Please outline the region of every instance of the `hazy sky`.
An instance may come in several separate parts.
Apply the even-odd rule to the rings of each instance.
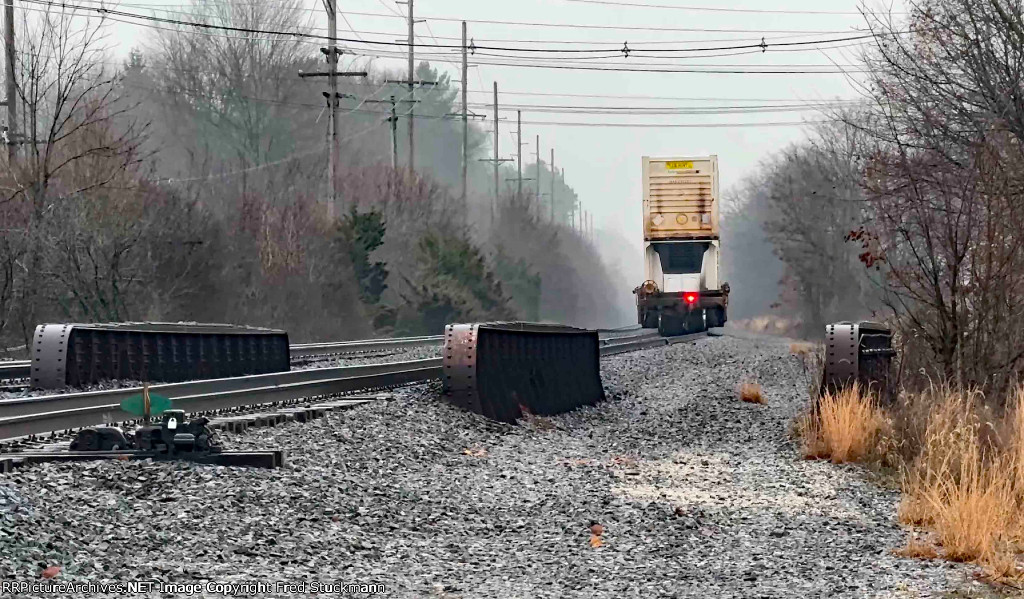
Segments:
[[[728,189],[754,170],[758,163],[802,136],[800,125],[726,128],[708,125],[732,123],[787,123],[819,118],[814,109],[738,114],[558,114],[529,109],[529,105],[584,106],[619,108],[719,109],[724,106],[770,106],[858,98],[848,73],[791,74],[649,73],[533,68],[479,64],[509,59],[483,56],[484,50],[470,58],[470,102],[490,103],[492,81],[498,81],[501,104],[523,106],[525,152],[533,152],[534,135],[539,134],[543,157],[555,146],[555,160],[594,217],[596,228],[612,228],[639,243],[641,155],[719,155],[722,187]],[[800,42],[848,37],[865,27],[858,0],[730,0],[621,0],[626,4],[657,4],[671,8],[637,7],[566,0],[520,0],[516,2],[439,0],[416,0],[417,38],[424,44],[459,44],[460,20],[469,20],[469,34],[479,45],[562,48],[622,47],[625,42],[636,52],[653,43],[662,47],[716,47],[765,42]],[[647,68],[823,70],[856,69],[856,56],[865,40],[780,48],[676,54],[674,59],[631,57],[577,59],[582,54],[564,54],[554,62],[545,54],[529,55],[513,62]],[[389,41],[405,39],[407,5],[388,0],[340,0],[339,36]],[[156,9],[181,10],[185,0],[131,0],[120,5],[122,10],[182,18]],[[151,29],[117,23],[113,32],[120,53],[144,44]],[[417,54],[459,78],[457,49],[420,48]],[[507,157],[514,152],[515,111],[501,113],[500,153]],[[576,127],[535,124],[539,121],[660,125],[693,125],[697,127]],[[351,44],[358,53],[385,56],[404,52],[404,48]],[[327,26],[320,0],[304,1],[317,28]],[[371,59],[348,55],[344,64],[358,67]],[[374,59],[378,64],[399,65],[404,61],[384,57]],[[805,11],[829,14],[806,14],[740,11]],[[470,110],[491,115],[491,109],[472,105]],[[581,97],[576,96],[655,96],[673,99],[631,97]],[[439,55],[452,63],[438,62]]]

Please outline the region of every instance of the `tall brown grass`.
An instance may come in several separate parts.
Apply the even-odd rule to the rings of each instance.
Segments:
[[[761,386],[760,384],[747,382],[740,385],[739,390],[740,400],[746,403],[760,404],[764,404],[764,398]]]
[[[872,456],[879,445],[878,440],[887,420],[876,402],[870,395],[861,392],[859,387],[855,385],[836,393],[826,393],[818,401],[816,413],[805,416],[800,428],[804,444],[805,457],[818,459],[827,458],[836,463],[860,461]]]
[[[955,561],[981,564],[990,578],[1024,580],[1016,558],[1024,549],[1024,387],[1017,389],[1001,411],[991,408],[979,393],[938,386],[920,394],[906,395],[898,405],[886,411],[871,397],[856,387],[822,397],[815,412],[803,417],[800,426],[806,457],[828,458],[835,462],[857,461],[895,465],[901,479],[902,495],[897,515],[902,523],[931,529],[939,547],[938,556]],[[900,555],[929,554],[909,547]]]

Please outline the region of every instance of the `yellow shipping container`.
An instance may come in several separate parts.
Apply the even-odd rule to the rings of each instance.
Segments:
[[[644,235],[645,241],[665,240],[718,239],[719,193],[718,166],[717,155],[703,157],[643,158],[643,181]]]

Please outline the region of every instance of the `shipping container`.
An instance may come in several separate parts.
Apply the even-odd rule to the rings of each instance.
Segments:
[[[719,189],[717,156],[699,157],[643,158],[643,190],[644,236],[646,241],[682,239],[717,239],[719,234]]]
[[[719,280],[719,188],[717,155],[701,157],[643,158],[643,197],[645,282],[633,291],[637,296],[638,323],[645,328],[657,328],[664,336],[675,336],[723,326],[727,319],[729,285]]]

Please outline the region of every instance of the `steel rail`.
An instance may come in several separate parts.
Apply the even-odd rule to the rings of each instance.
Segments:
[[[432,345],[441,345],[445,339],[443,335],[427,336],[388,339],[333,342],[301,344],[292,344],[289,349],[292,359],[312,356],[327,355],[338,353],[350,353]]]
[[[700,332],[691,334],[671,337],[649,336],[640,336],[636,339],[630,339],[619,342],[602,343],[599,354],[603,357],[624,353],[657,347],[662,347],[696,340],[708,337],[708,332]]]
[[[17,361],[6,361],[0,362],[0,380],[5,379],[11,379],[28,378],[30,375],[30,368],[31,362],[28,360],[19,360]]]
[[[444,335],[385,339],[361,340],[299,344],[292,344],[289,349],[292,360],[317,356],[323,356],[335,354],[345,354],[434,345],[441,345],[444,340]],[[0,361],[0,380],[30,378],[31,360]],[[602,344],[618,339],[654,334],[635,327],[626,327],[622,329],[598,330],[602,337]]]
[[[190,412],[222,409],[398,385],[432,380],[441,377],[442,359],[434,358],[407,362],[302,370],[280,373],[150,386],[150,392],[173,399],[175,406]],[[141,386],[107,391],[74,393],[0,400],[0,439],[5,439],[138,418],[120,410],[120,401],[143,392]]]
[[[444,336],[423,336],[417,337],[386,339],[298,344],[289,345],[289,351],[291,359],[338,354],[344,354],[433,345],[440,345],[444,341]],[[0,362],[0,379],[12,379],[29,378],[31,374],[31,360],[19,360]]]
[[[151,392],[174,400],[175,407],[190,412],[207,411],[333,395],[440,379],[443,370],[441,357],[421,360],[344,367],[316,368],[279,373],[156,385],[150,387]],[[134,420],[138,417],[120,410],[120,401],[143,392],[141,386],[103,391],[72,393],[0,400],[0,440],[115,422]],[[667,338],[638,335],[626,340],[610,340],[600,345],[601,357],[706,338],[707,332],[689,335]]]

